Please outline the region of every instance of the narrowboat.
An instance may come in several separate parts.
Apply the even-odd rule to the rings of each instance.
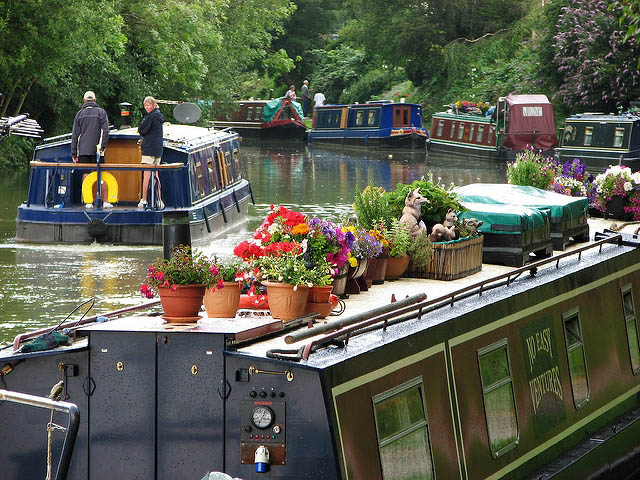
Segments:
[[[226,115],[216,118],[213,125],[217,128],[231,128],[243,136],[271,139],[293,139],[304,140],[306,133],[302,108],[300,104],[285,97],[268,100],[241,100],[237,101],[232,111]]]
[[[496,107],[484,113],[476,109],[475,113],[465,108],[457,108],[455,104],[446,111],[433,114],[430,132],[431,151],[460,154],[491,159],[514,159],[517,152],[531,146],[549,156],[553,155],[553,150],[558,144],[553,107],[545,95],[509,95],[499,98]]]
[[[238,134],[231,131],[223,131],[189,125],[164,124],[164,149],[161,164],[156,167],[141,164],[140,137],[135,127],[110,131],[103,164],[73,163],[71,157],[71,134],[46,140],[35,148],[33,159],[30,163],[30,174],[27,198],[18,208],[16,222],[16,241],[21,242],[54,243],[103,243],[145,245],[162,245],[163,225],[188,224],[190,237],[194,241],[221,233],[246,220],[251,193],[249,181],[242,178]],[[160,180],[161,193],[158,199],[155,175],[151,174],[150,208],[140,208],[142,173],[145,169],[156,171]],[[110,208],[102,208],[101,202],[95,200],[95,186],[98,182],[98,176],[107,184]]]
[[[602,172],[612,165],[624,165],[636,170],[640,165],[640,115],[636,113],[626,113],[619,115],[608,115],[597,113],[584,113],[570,116],[565,121],[561,139],[561,144],[556,150],[556,155],[559,161],[564,162],[579,158],[591,172]]]
[[[59,324],[59,331],[43,330],[17,336],[12,345],[0,348],[0,461],[3,479],[43,478],[48,468],[59,478],[82,479],[142,478],[146,479],[209,478],[212,471],[243,479],[392,479],[635,478],[640,468],[640,347],[637,315],[640,308],[640,239],[637,235],[602,231],[587,244],[518,268],[484,264],[478,273],[450,282],[418,279],[390,281],[348,298],[343,316],[320,321],[305,316],[285,324],[266,315],[218,319],[203,317],[194,324],[165,324],[152,304]]]
[[[387,101],[371,101],[364,104],[338,105],[327,105],[315,107],[313,113],[312,129],[308,133],[308,139],[310,143],[326,143],[344,145],[358,145],[415,148],[424,148],[428,141],[428,133],[424,126],[422,108],[420,104],[398,103]]]

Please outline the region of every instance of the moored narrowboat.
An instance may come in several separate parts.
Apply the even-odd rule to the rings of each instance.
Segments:
[[[493,159],[514,159],[517,152],[531,146],[547,155],[551,155],[558,143],[553,108],[546,95],[509,95],[499,99],[496,107],[483,112],[478,109],[459,108],[454,104],[446,111],[433,114],[430,131],[431,152],[446,152]]]
[[[590,171],[599,172],[606,170],[609,166],[622,164],[636,170],[640,164],[640,116],[636,113],[627,113],[619,115],[608,115],[596,113],[584,113],[570,116],[565,121],[560,147],[556,149],[557,158],[563,163],[578,158],[585,164]]]
[[[83,164],[71,162],[71,135],[56,137],[36,147],[30,167],[29,189],[26,201],[19,206],[16,221],[16,240],[20,242],[55,243],[91,243],[95,241],[105,243],[162,245],[163,217],[173,219],[169,222],[188,225],[190,238],[194,241],[219,234],[245,220],[251,195],[250,183],[242,178],[238,133],[194,126],[165,124],[162,163],[156,167],[142,165],[137,128],[111,130],[103,164]],[[155,174],[150,177],[149,208],[138,207],[141,198],[142,172],[146,169],[158,172],[161,188],[160,199],[155,188]],[[95,193],[98,176],[107,184],[110,208],[102,208],[101,202],[96,202]],[[95,204],[95,208],[86,208]]]
[[[274,478],[369,479],[410,478],[471,479],[500,478],[631,478],[637,473],[640,442],[640,343],[637,318],[640,282],[640,241],[636,235],[602,233],[597,241],[520,268],[483,265],[482,271],[456,281],[400,280],[373,288],[349,299],[344,317],[317,322],[305,317],[286,324],[266,316],[210,319],[204,316],[195,324],[167,324],[147,306],[135,314],[116,312],[97,324],[92,317],[70,325],[71,344],[26,352],[35,335],[19,335],[12,347],[0,349],[2,387],[0,394],[0,455],[4,479],[43,477],[48,464],[76,479],[145,478],[202,478],[214,470],[244,479]],[[74,429],[46,434],[47,425],[63,423],[69,410],[77,411],[75,448],[68,454]],[[54,384],[54,406],[46,402]],[[402,300],[390,304],[391,293]],[[31,407],[23,406],[28,393]]]
[[[300,104],[285,97],[268,100],[240,100],[236,102],[235,107],[231,112],[214,120],[215,128],[231,128],[243,136],[263,138],[292,139],[303,140],[306,134],[306,128],[302,108]]]
[[[428,141],[428,133],[424,126],[421,104],[397,103],[389,101],[371,101],[364,104],[336,105],[325,105],[314,108],[312,128],[308,133],[308,139],[310,143],[325,143],[343,145],[386,146],[391,147],[424,148]]]

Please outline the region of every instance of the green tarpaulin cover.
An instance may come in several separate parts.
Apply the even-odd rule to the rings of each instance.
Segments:
[[[569,221],[584,217],[588,210],[588,199],[584,197],[573,197],[528,186],[522,186],[507,184],[472,184],[456,188],[455,191],[464,202],[491,204],[499,204],[525,206],[540,209],[546,209],[550,211],[552,223]]]
[[[263,109],[262,121],[267,122],[272,121],[275,115],[282,106],[282,101],[284,97],[280,97],[267,102]],[[301,119],[304,118],[301,104],[295,101],[292,101],[291,104],[296,111],[298,115]]]
[[[547,218],[549,214],[548,210],[543,210],[515,205],[493,204],[467,202],[465,201],[461,204],[469,211],[461,212],[458,216],[461,223],[463,219],[476,218],[484,223],[477,230],[482,233],[511,234],[522,232],[526,232],[538,228],[543,228],[549,222]]]
[[[63,344],[67,344],[69,341],[69,337],[56,331],[54,331],[40,335],[30,342],[21,347],[21,351],[24,353],[41,351],[45,351],[56,347]]]

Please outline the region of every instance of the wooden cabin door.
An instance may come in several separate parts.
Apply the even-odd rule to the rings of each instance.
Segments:
[[[409,106],[395,106],[394,109],[394,114],[393,127],[411,127],[411,112]]]
[[[141,162],[141,151],[135,139],[113,139],[109,141],[105,154],[105,164],[113,163],[139,165]],[[118,190],[119,196],[118,201],[123,202],[133,202],[137,203],[141,197],[142,173],[139,171],[111,171],[110,173],[116,178],[118,185]]]

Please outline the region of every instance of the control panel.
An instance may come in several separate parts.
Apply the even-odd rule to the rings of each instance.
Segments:
[[[257,448],[261,445],[267,447],[270,453],[270,460],[272,465],[284,465],[286,460],[286,403],[279,400],[280,396],[274,391],[270,392],[251,390],[249,400],[242,401],[241,450],[241,463],[254,463],[254,455]]]

